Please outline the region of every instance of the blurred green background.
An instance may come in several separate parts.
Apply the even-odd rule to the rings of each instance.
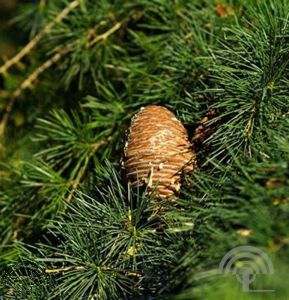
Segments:
[[[24,2],[26,1],[8,0],[0,0],[0,56],[2,61],[6,57],[10,57],[16,51],[16,47],[23,38],[13,28],[11,23],[11,19],[17,8],[20,2]]]

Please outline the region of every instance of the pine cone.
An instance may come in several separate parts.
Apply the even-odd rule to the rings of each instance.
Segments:
[[[142,109],[132,119],[128,137],[124,151],[124,166],[126,173],[127,179],[131,182],[133,187],[141,186],[147,183],[147,190],[150,194],[152,191],[155,198],[164,199],[177,194],[181,186],[180,181],[182,173],[187,174],[193,171],[196,166],[196,158],[195,154],[191,149],[191,144],[188,139],[188,134],[181,122],[177,120],[173,113],[164,107],[152,105]]]

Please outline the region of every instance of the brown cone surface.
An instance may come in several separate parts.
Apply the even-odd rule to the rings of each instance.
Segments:
[[[147,184],[149,192],[153,191],[155,196],[162,199],[175,195],[180,189],[180,180],[182,172],[187,173],[191,172],[195,167],[195,154],[191,149],[191,144],[188,139],[188,134],[181,122],[177,120],[173,113],[164,107],[152,105],[142,109],[133,117],[129,131],[128,139],[124,151],[124,165],[127,177],[134,187],[140,186]]]

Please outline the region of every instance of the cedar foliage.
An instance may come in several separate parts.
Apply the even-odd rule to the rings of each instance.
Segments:
[[[33,42],[39,33],[41,37],[20,61],[1,73],[1,112],[0,271],[0,294],[6,299],[147,299],[214,299],[224,297],[235,299],[251,299],[251,295],[243,293],[237,281],[215,274],[219,262],[228,251],[239,245],[252,245],[264,250],[274,262],[275,274],[251,284],[254,289],[275,288],[275,293],[268,295],[268,299],[286,299],[289,293],[286,281],[289,259],[288,252],[289,172],[288,168],[289,140],[288,98],[289,90],[289,49],[288,0],[225,0],[139,0],[61,1],[52,0],[20,5],[13,22],[14,29],[20,30]],[[140,108],[149,104],[163,105],[172,110],[189,129],[191,135],[209,111],[217,112],[203,125],[215,129],[196,145],[199,168],[183,185],[182,192],[176,203],[163,202],[157,203],[146,195],[145,191],[132,189],[122,176],[120,160],[130,119]],[[76,5],[67,11],[71,2]],[[64,10],[67,15],[59,19]],[[12,102],[12,110],[6,112]],[[4,124],[5,115],[9,121]]]

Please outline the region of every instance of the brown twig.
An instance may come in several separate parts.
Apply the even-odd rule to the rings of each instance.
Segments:
[[[87,268],[83,266],[69,266],[71,267],[66,267],[55,269],[47,269],[46,268],[45,273],[50,274],[64,272],[69,271],[73,269],[79,271],[85,270]]]
[[[46,0],[40,0],[39,4],[39,8],[42,10],[43,10],[46,4]]]
[[[96,36],[95,38],[90,41],[89,46],[90,47],[97,43],[97,42],[101,40],[105,40],[112,34],[121,28],[122,24],[123,23],[119,22],[114,25],[114,26],[104,33]]]
[[[67,203],[70,203],[74,194],[78,187],[83,176],[84,175],[88,165],[90,159],[92,155],[92,153],[87,157],[86,157],[84,165],[81,167],[77,175],[76,179],[72,181],[71,188],[71,192],[70,190],[69,194],[66,199],[65,199]],[[67,206],[66,207],[67,209]]]
[[[50,32],[55,23],[60,22],[74,9],[80,4],[80,0],[76,0],[72,2],[60,12],[60,14],[56,16],[54,20],[48,23],[41,32],[37,34],[34,38],[13,57],[7,61],[5,63],[1,68],[0,66],[0,73],[4,75],[6,75],[7,72],[10,67],[17,63],[32,50],[45,35]]]
[[[72,270],[81,271],[88,269],[89,267],[94,268],[99,272],[104,271],[115,271],[123,273],[127,276],[141,277],[141,274],[137,272],[133,272],[121,270],[116,269],[112,267],[103,265],[105,266],[72,266],[54,269],[47,269],[46,268],[45,273],[49,274],[65,272]]]
[[[72,198],[80,183],[83,176],[84,175],[89,163],[90,159],[95,152],[102,146],[108,143],[112,138],[112,136],[109,136],[109,137],[97,143],[92,144],[91,146],[92,150],[89,156],[87,157],[86,157],[84,165],[81,167],[75,179],[74,181],[73,179],[71,186],[71,190],[69,193],[69,194],[66,199],[66,202],[69,203],[71,202]]]
[[[49,68],[58,61],[59,61],[62,56],[70,51],[71,47],[70,45],[70,47],[66,47],[64,48],[54,55],[48,60],[43,64],[32,72],[12,94],[10,100],[7,105],[5,113],[2,120],[0,124],[0,137],[4,134],[9,118],[17,98],[20,96],[23,91],[32,86],[32,83],[37,79],[39,75]]]
[[[6,111],[0,124],[0,136],[3,136],[9,119],[10,113],[11,113],[17,98],[19,97],[24,90],[31,87],[33,83],[43,72],[49,68],[54,64],[61,59],[61,57],[69,52],[80,40],[75,41],[60,50],[43,64],[31,73],[25,81],[13,92],[9,102],[6,107]],[[111,28],[104,33],[97,36],[90,41],[89,46],[90,48],[100,40],[105,40],[112,34],[121,28],[122,24],[120,21]],[[91,36],[95,35],[95,27],[89,34]],[[102,25],[107,22],[101,22]]]

